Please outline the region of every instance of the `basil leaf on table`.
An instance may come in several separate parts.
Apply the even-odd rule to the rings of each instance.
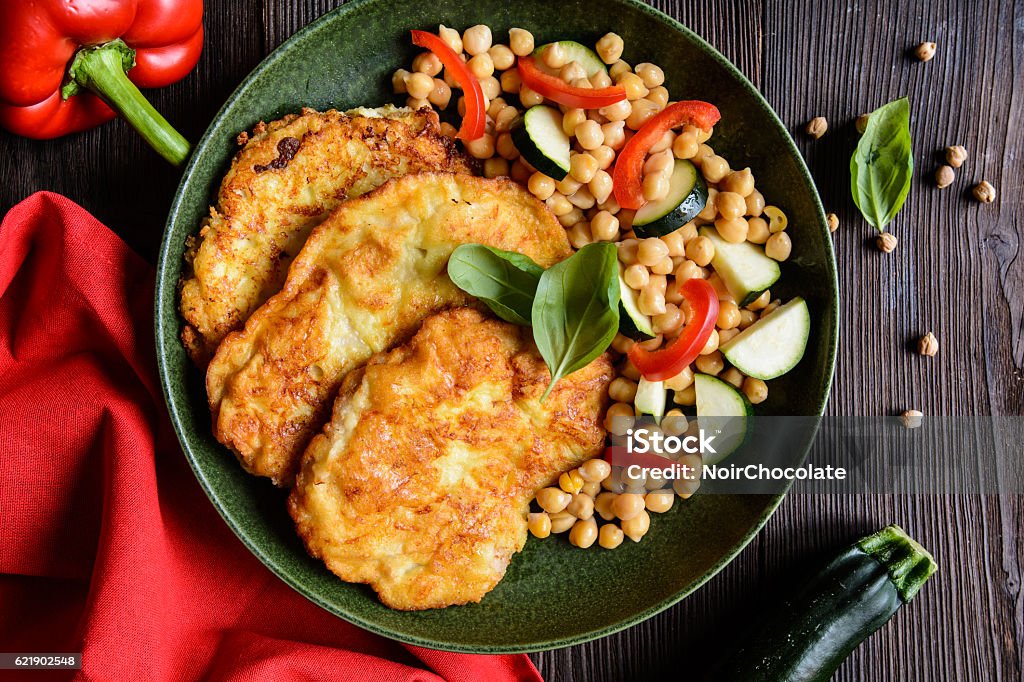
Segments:
[[[909,192],[914,167],[909,122],[909,101],[904,97],[883,106],[870,114],[867,125],[850,162],[852,197],[867,222],[882,232],[901,209]]]
[[[460,289],[485,302],[497,316],[509,322],[526,326],[531,324],[532,307],[539,280],[544,270],[527,256],[477,244],[465,244],[456,248],[450,258],[447,268],[449,277]]]
[[[617,249],[613,243],[604,242],[587,245],[567,259],[549,268],[541,275],[532,308],[532,319],[535,342],[551,373],[551,382],[540,400],[547,397],[558,380],[587,365],[608,348],[617,333],[619,321],[619,290]]]

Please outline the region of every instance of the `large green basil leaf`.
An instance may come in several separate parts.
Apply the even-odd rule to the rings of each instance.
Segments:
[[[881,232],[893,219],[903,206],[909,192],[914,168],[909,121],[909,102],[905,97],[889,103],[871,113],[865,130],[851,159],[851,190],[854,201],[867,221]]]
[[[534,297],[543,269],[527,256],[478,244],[465,244],[456,248],[450,258],[447,268],[449,277],[460,289],[485,302],[495,314],[506,321],[526,326],[530,326]]]
[[[559,379],[587,365],[608,348],[617,333],[619,321],[619,289],[617,251],[614,244],[605,242],[587,245],[567,259],[549,268],[541,275],[532,308],[532,319],[535,342],[551,373],[551,382],[541,399],[545,399]]]

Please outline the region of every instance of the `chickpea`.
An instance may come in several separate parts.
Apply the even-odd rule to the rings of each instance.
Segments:
[[[732,243],[741,243],[747,239],[748,233],[748,221],[741,217],[734,218],[719,218],[715,220],[715,228],[721,238],[727,242]]]
[[[465,52],[472,56],[476,56],[487,52],[490,48],[492,44],[492,33],[489,27],[481,24],[469,28],[463,33],[462,40],[462,45]]]
[[[642,496],[638,494],[628,493],[618,495],[612,502],[611,509],[617,518],[624,521],[636,518],[644,509],[644,500]]]
[[[577,208],[585,211],[594,207],[595,203],[594,198],[587,187],[583,185],[576,190],[572,195],[568,196],[569,201]],[[582,213],[578,218],[578,220],[583,218]]]
[[[415,72],[407,75],[405,84],[409,96],[418,99],[426,99],[434,89],[434,79],[430,76],[421,72]]]
[[[585,549],[590,547],[597,541],[598,533],[597,522],[591,519],[577,521],[572,527],[569,537],[570,543],[577,547]]]
[[[610,475],[611,467],[607,460],[596,458],[586,461],[580,468],[580,474],[586,482],[598,482],[602,481]]]
[[[531,512],[528,516],[528,528],[532,535],[542,539],[548,537],[551,533],[551,520],[549,516],[546,512]]]
[[[663,418],[661,425],[662,431],[668,436],[679,436],[686,432],[688,427],[688,420],[681,410],[675,408],[668,411]]]
[[[536,493],[535,499],[539,506],[546,512],[552,514],[563,511],[572,499],[570,494],[558,488],[552,487],[548,487],[542,489]]]
[[[624,355],[630,350],[635,343],[633,339],[627,337],[620,333],[617,333],[612,342],[612,348],[617,352]]]
[[[639,130],[646,123],[658,113],[656,106],[644,98],[633,102],[631,113],[625,121],[628,128],[634,131]]]
[[[640,290],[649,284],[650,273],[647,267],[639,263],[636,263],[629,266],[625,269],[623,277],[627,285],[636,290]]]
[[[552,69],[560,69],[567,61],[567,56],[564,49],[560,44],[556,42],[548,45],[541,54],[541,61],[547,66]]]
[[[627,238],[617,244],[618,254],[619,261],[624,264],[629,265],[637,262],[637,256],[639,240]]]
[[[530,31],[519,28],[513,28],[509,30],[509,40],[511,51],[517,56],[528,56],[533,52],[535,44],[534,37]]]
[[[551,533],[557,534],[565,532],[571,529],[577,521],[577,519],[566,511],[562,511],[551,515],[550,514],[551,528]]]
[[[500,77],[500,83],[502,91],[506,93],[513,94],[519,93],[522,86],[522,82],[518,70],[512,69],[502,73]]]
[[[618,496],[615,492],[609,491],[600,493],[595,499],[595,511],[603,520],[608,521],[615,519],[615,514],[612,508],[613,503]],[[608,477],[603,480],[602,484],[613,480],[613,477],[618,478],[619,471],[611,471]]]
[[[747,309],[740,310],[740,323],[738,327],[741,330],[745,329],[758,320],[758,313]]]
[[[581,153],[577,154],[573,154],[570,160],[570,173],[575,180],[585,184],[591,181],[599,169],[597,160],[590,153]]]
[[[624,88],[627,98],[631,102],[635,102],[640,100],[648,95],[649,91],[640,77],[633,73],[624,73],[615,79],[616,83]]]
[[[452,124],[445,122],[441,122],[440,127],[441,134],[449,138],[453,138],[457,135],[458,131]]]
[[[562,117],[562,129],[565,134],[570,137],[574,136],[577,126],[587,119],[585,110],[573,108],[567,110]]]
[[[691,159],[696,156],[699,146],[695,133],[684,132],[677,135],[673,142],[673,153],[676,158],[683,159]]]
[[[740,311],[736,303],[729,301],[721,301],[719,307],[719,312],[716,323],[718,328],[725,330],[729,330],[738,326],[740,322]]]
[[[606,524],[600,527],[598,544],[603,548],[611,550],[616,548],[622,544],[624,537],[623,531],[616,524]]]
[[[570,85],[574,87],[586,89],[593,89],[593,86],[589,79],[585,78],[577,78],[570,81]],[[597,120],[595,116],[595,120]]]
[[[478,79],[482,79],[490,77],[494,71],[494,65],[491,57],[488,52],[483,52],[472,57],[468,62],[467,65],[471,73]]]
[[[727,342],[740,333],[741,330],[737,328],[733,328],[729,329],[719,329],[719,340],[720,346],[724,346]]]
[[[649,151],[653,154],[664,153],[668,156],[670,161],[674,159],[671,150],[675,137],[675,133],[671,130],[669,130],[664,132],[659,140],[652,145]]]
[[[696,394],[694,385],[691,385],[682,390],[675,392],[674,401],[678,404],[685,406],[694,406],[696,402]]]
[[[708,194],[705,206],[700,212],[697,217],[704,222],[713,222],[717,216],[717,198],[718,190],[711,186],[708,190]]]
[[[767,385],[763,380],[752,377],[746,377],[743,381],[742,390],[752,404],[759,404],[766,400],[768,393]]]
[[[451,89],[443,80],[435,78],[433,81],[433,88],[428,95],[428,101],[439,109],[442,110],[446,109],[451,100]]]
[[[723,179],[730,170],[728,162],[722,156],[714,155],[702,161],[701,169],[706,179],[710,182],[717,183]]]
[[[613,163],[615,156],[615,151],[610,147],[604,144],[603,144],[588,152],[597,160],[599,170],[607,170]]]
[[[410,72],[404,69],[397,69],[392,76],[392,89],[395,94],[407,94],[406,80],[410,75]]]
[[[700,355],[702,356],[706,356],[717,351],[719,344],[719,337],[716,329],[713,329],[705,344],[701,350]]]
[[[503,71],[511,68],[515,62],[515,55],[509,47],[501,44],[493,45],[488,51],[495,69]]]
[[[614,104],[602,108],[598,111],[610,121],[625,121],[632,111],[632,107],[628,100],[623,100]]]
[[[622,530],[625,535],[635,542],[639,542],[642,537],[649,531],[650,525],[650,516],[646,510],[641,509],[640,513],[636,516],[627,520],[623,520],[621,524]]]
[[[525,85],[520,85],[519,94],[520,102],[524,108],[529,108],[543,103],[544,97],[531,89]]]
[[[507,177],[510,173],[510,168],[508,160],[500,157],[486,159],[484,162],[484,175],[486,178]]]
[[[670,390],[677,391],[682,391],[693,385],[694,379],[694,373],[688,365],[675,376],[665,381],[664,386]]]
[[[619,222],[617,218],[607,211],[602,210],[595,214],[591,220],[591,231],[596,241],[615,241],[619,233]],[[647,280],[647,273],[644,267],[644,279]]]
[[[442,24],[439,27],[438,35],[452,50],[458,54],[463,53],[463,41],[461,36],[457,30],[447,27]]]
[[[747,222],[748,227],[747,234],[747,240],[755,244],[764,244],[771,235],[768,224],[763,218],[757,217],[751,217]]]
[[[595,498],[599,494],[601,490],[601,486],[600,482],[594,481],[596,482],[587,481],[584,485],[580,493],[590,496],[591,498]]]
[[[679,307],[670,303],[666,303],[664,313],[653,316],[652,323],[656,334],[664,334],[673,332],[679,329],[682,325],[684,320]]]
[[[500,81],[492,75],[479,81],[486,101],[488,102],[493,99],[499,97],[501,90]]]
[[[775,299],[764,308],[759,314],[759,319],[762,319],[766,317],[776,310],[777,308],[781,306],[781,300]]]
[[[739,218],[745,215],[746,211],[746,203],[744,197],[737,193],[729,191],[720,191],[717,196],[716,201],[716,207],[718,212],[721,217],[729,219]]]
[[[655,513],[663,513],[668,511],[673,507],[674,497],[671,493],[658,491],[659,492],[650,492],[645,495],[645,506],[647,511]]]
[[[581,147],[586,150],[592,150],[603,144],[604,138],[600,124],[591,120],[586,120],[577,125],[574,134]]]
[[[494,155],[495,151],[495,139],[492,134],[486,133],[479,138],[465,143],[465,148],[468,153],[475,158],[480,159],[487,159]]]
[[[744,213],[745,211],[745,198],[749,196],[754,190],[754,179],[749,167],[742,170],[736,171],[732,171],[728,174],[723,179],[720,185],[721,189],[738,194],[744,201]]]
[[[592,518],[594,513],[594,499],[587,495],[580,493],[573,495],[572,499],[565,509],[579,519],[584,520]]]
[[[765,207],[765,200],[762,194],[755,189],[750,194],[746,196],[745,200],[747,209],[746,212],[747,215],[757,217],[761,215]]]
[[[686,257],[697,265],[701,267],[707,266],[713,258],[715,253],[714,245],[708,237],[702,236],[698,236],[686,245]]]
[[[594,75],[590,77],[589,81],[594,89],[600,89],[612,86],[612,81],[610,76],[604,71],[602,70],[595,73]]]
[[[643,166],[643,171],[644,175],[660,173],[665,174],[669,173],[673,167],[674,161],[674,157],[667,149],[661,152],[651,154],[646,160]]]
[[[651,273],[655,275],[668,275],[672,273],[675,267],[672,257],[667,256],[657,264],[651,267]]]
[[[406,101],[406,107],[413,110],[417,110],[423,108],[430,108],[431,106],[429,100],[425,99],[421,99],[410,97],[408,97]]]
[[[789,235],[785,232],[779,232],[771,235],[765,245],[765,254],[772,259],[779,261],[785,261],[790,257],[792,249],[792,243]]]
[[[559,70],[559,78],[568,83],[571,83],[579,79],[587,77],[587,72],[580,63],[574,60],[567,63]]]
[[[528,167],[522,160],[518,158],[511,163],[510,174],[510,178],[521,185],[526,185],[529,177],[534,172],[532,168]]]
[[[498,135],[496,142],[496,152],[503,158],[509,161],[513,161],[519,157],[519,153],[509,133],[505,132]]]
[[[724,368],[724,363],[721,352],[716,349],[709,354],[705,354],[699,355],[695,362],[698,371],[707,374],[717,376]]]
[[[588,184],[588,188],[598,204],[603,204],[611,195],[613,188],[613,181],[610,174],[603,170],[598,170]],[[602,210],[602,212],[612,215],[612,211]],[[618,229],[618,220],[616,220],[616,229]]]
[[[548,199],[555,192],[555,181],[547,175],[539,172],[535,172],[530,177],[527,186],[529,190],[534,196],[543,201]]]
[[[625,121],[611,121],[601,125],[601,131],[603,135],[603,144],[608,146],[613,150],[621,149],[625,143]]]
[[[651,237],[643,240],[639,243],[637,255],[638,262],[649,267],[653,266],[669,255],[669,249],[665,242],[656,237]]]
[[[635,415],[634,407],[628,403],[615,403],[608,408],[604,423],[606,430],[616,435],[624,435],[629,428],[632,428]]]
[[[739,370],[734,367],[724,370],[718,377],[738,389],[742,387],[744,376]]]
[[[697,135],[698,145],[698,150],[692,159],[692,162],[695,163],[698,167],[702,167],[704,161],[714,155],[713,149],[709,146],[700,142],[701,138],[698,131]]]
[[[664,109],[669,101],[669,92],[664,86],[657,86],[652,88],[651,88],[646,98],[657,106],[659,110]]]
[[[698,265],[692,260],[686,260],[676,269],[675,278],[677,286],[691,279],[705,279],[705,274],[702,267]]]
[[[631,65],[620,59],[610,66],[609,70],[609,74],[612,79],[616,80],[624,74],[633,72]]]
[[[785,213],[780,209],[774,206],[765,206],[764,213],[769,219],[769,229],[772,234],[784,231],[788,225],[788,219]]]
[[[567,236],[570,242],[575,249],[580,249],[594,241],[587,222],[582,220],[570,223],[567,219],[564,224],[560,216],[559,221],[564,227],[569,222]]]
[[[643,194],[646,201],[657,201],[666,197],[670,190],[669,177],[665,174],[661,172],[647,175],[643,179],[642,184]]]
[[[556,189],[561,193],[567,197],[575,193],[583,185],[570,176],[572,175],[568,175],[556,184]]]
[[[596,46],[596,52],[605,64],[613,64],[620,59],[624,50],[624,41],[619,35],[609,32],[597,41]]]
[[[640,293],[638,300],[638,306],[642,314],[651,316],[658,315],[666,312],[666,303],[664,293],[657,291],[657,288],[649,284]]]

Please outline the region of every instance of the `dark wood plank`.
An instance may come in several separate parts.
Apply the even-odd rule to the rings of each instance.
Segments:
[[[1024,3],[840,1],[759,0],[727,3],[710,0],[658,0],[651,2],[702,35],[734,62],[763,92],[793,132],[812,169],[827,209],[838,213],[842,224],[835,238],[843,302],[840,356],[829,410],[831,414],[891,414],[913,407],[930,414],[1024,414],[1024,209],[1021,164],[1024,157]],[[837,680],[1018,680],[1024,678],[1024,594],[1022,590],[1024,503],[1019,497],[945,496],[792,496],[788,498],[762,534],[729,567],[684,602],[635,628],[586,645],[532,655],[547,679],[557,682],[674,678],[703,667],[726,649],[737,625],[748,619],[759,595],[788,581],[834,549],[889,522],[901,523],[935,552],[943,568],[919,599],[849,658]],[[52,189],[79,201],[152,262],[179,176],[118,123],[54,142],[31,142],[0,133],[0,212],[37,189]],[[180,83],[150,94],[156,106],[192,140],[196,140],[231,90],[271,49],[320,14],[340,4],[339,0],[265,0],[249,3],[207,1],[208,46],[196,72]],[[851,123],[855,116],[904,93],[912,99],[917,175],[908,204],[891,228],[901,241],[894,254],[880,255],[849,197],[847,159],[856,139]],[[937,191],[929,180],[942,146],[965,144],[971,155],[953,188]],[[917,336],[932,329],[943,345],[935,359],[919,358],[908,349]],[[986,178],[1000,190],[998,202],[983,207],[970,200],[969,186]],[[800,132],[805,121],[816,114],[829,118],[830,134],[814,143]],[[910,58],[907,51],[921,39],[939,42],[938,57],[924,65]]]

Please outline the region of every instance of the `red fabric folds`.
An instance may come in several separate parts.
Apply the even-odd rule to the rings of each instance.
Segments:
[[[478,656],[434,651],[396,643],[337,619],[291,590],[253,557],[222,522],[193,477],[171,431],[156,376],[152,334],[153,271],[116,236],[79,206],[60,195],[39,192],[12,209],[0,226],[0,650],[11,652],[83,652],[82,678],[110,680],[287,680],[354,679],[363,682],[413,680],[540,680],[526,656]]]

